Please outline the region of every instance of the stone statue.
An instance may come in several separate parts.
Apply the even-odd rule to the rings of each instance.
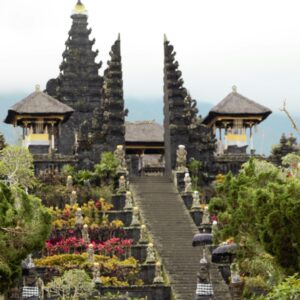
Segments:
[[[128,191],[126,192],[126,196],[124,210],[132,210],[133,206],[133,204],[132,195],[130,191]]]
[[[203,251],[203,256],[200,260],[200,266],[199,271],[197,274],[197,283],[203,284],[207,284],[210,283],[209,269],[209,265],[206,258],[206,252],[204,248]]]
[[[73,206],[77,203],[77,193],[74,189],[71,193],[70,198],[70,205]]]
[[[95,262],[93,266],[93,282],[96,283],[100,284],[101,283],[100,272],[100,267],[99,263]]]
[[[139,216],[139,211],[138,207],[135,206],[133,209],[132,220],[130,226],[138,226],[140,225]]]
[[[147,248],[147,252],[146,263],[155,263],[156,261],[155,256],[155,252],[154,247],[152,243],[149,243]]]
[[[83,219],[82,212],[81,208],[77,208],[77,211],[75,213],[75,225],[82,225],[83,223]]]
[[[205,206],[203,213],[202,219],[202,223],[200,224],[211,224],[209,211],[208,210],[208,206]]]
[[[162,271],[161,264],[158,260],[158,262],[156,262],[155,269],[155,277],[153,281],[154,284],[163,284],[164,282],[164,280],[162,276]]]
[[[117,169],[117,173],[126,173],[127,171],[126,163],[125,152],[123,145],[117,145],[116,150],[114,152],[114,156],[119,162],[118,168]]]
[[[199,193],[198,191],[194,191],[193,194],[193,201],[191,209],[194,210],[199,210],[200,208],[200,200]]]
[[[30,269],[35,268],[35,264],[33,262],[32,258],[32,254],[29,254],[22,262],[22,268],[26,269]]]
[[[238,264],[239,263],[233,262],[230,267],[231,275],[231,283],[237,283],[241,282],[240,272]]]
[[[185,172],[186,170],[187,156],[187,152],[184,145],[179,145],[176,153],[177,155],[177,160],[176,158],[177,166],[177,171],[180,172]]]
[[[123,176],[120,176],[119,180],[119,184],[118,193],[126,193],[126,180],[125,176],[121,175]]]
[[[192,181],[190,176],[189,173],[185,173],[184,181],[185,185],[185,193],[192,193]]]
[[[82,237],[85,244],[91,243],[90,242],[90,240],[88,230],[88,225],[86,224],[84,224],[82,231]]]
[[[93,244],[89,244],[87,251],[88,255],[88,262],[90,263],[94,263],[94,253]]]
[[[44,281],[40,278],[42,277],[38,277],[36,284],[38,288],[39,292],[39,298],[40,300],[44,300],[45,298],[45,292],[44,294],[45,288]]]
[[[140,230],[140,237],[139,242],[142,243],[147,243],[148,239],[146,226],[143,224],[142,223]]]
[[[67,176],[67,180],[66,185],[68,190],[71,192],[73,187],[73,180],[72,176],[68,175],[70,176]]]
[[[212,236],[214,241],[214,237],[215,238],[218,231],[218,223],[215,219],[212,223]]]

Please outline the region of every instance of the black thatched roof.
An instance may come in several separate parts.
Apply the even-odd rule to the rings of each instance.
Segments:
[[[49,95],[42,92],[37,88],[36,91],[14,105],[9,109],[8,114],[4,122],[10,124],[12,123],[16,115],[43,115],[54,114],[65,115],[67,119],[74,111],[72,108],[67,105],[62,103]]]
[[[125,139],[126,142],[164,142],[164,131],[163,126],[153,121],[139,121],[135,122],[126,122],[125,127],[126,128]]]
[[[254,101],[247,98],[236,91],[236,87],[233,87],[233,91],[224,98],[223,100],[210,110],[209,114],[205,118],[203,122],[205,124],[209,124],[214,117],[222,115],[227,116],[261,116],[263,121],[269,114],[273,113],[270,109]]]

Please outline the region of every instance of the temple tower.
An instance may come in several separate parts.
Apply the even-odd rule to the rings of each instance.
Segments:
[[[102,104],[102,136],[106,151],[113,151],[117,145],[125,145],[125,117],[128,111],[124,109],[123,86],[122,71],[121,52],[120,45],[121,43],[119,34],[118,38],[113,45],[109,54],[111,59],[107,62],[108,66],[104,73],[103,96],[104,100]]]
[[[91,118],[85,120],[80,126],[78,137],[78,146],[77,151],[79,156],[80,166],[87,169],[100,160],[100,156],[103,151],[114,151],[119,144],[125,146],[125,117],[128,111],[124,109],[123,86],[120,42],[120,35],[112,46],[109,54],[111,59],[107,62],[108,66],[104,73],[104,78],[102,92],[103,100],[100,105],[96,107],[92,114]]]
[[[59,152],[65,154],[72,154],[74,150],[75,135],[83,121],[91,119],[93,111],[100,106],[102,97],[101,90],[103,82],[103,78],[98,73],[101,66],[101,62],[96,64],[95,59],[99,52],[92,49],[96,39],[90,40],[91,29],[88,29],[88,19],[87,12],[83,4],[79,0],[74,9],[71,16],[72,20],[72,26],[69,32],[69,36],[65,44],[66,46],[63,56],[63,60],[60,66],[60,74],[56,79],[52,79],[48,81],[46,89],[47,93],[52,96],[73,108],[75,112],[69,120],[62,126],[58,149]]]
[[[165,151],[166,173],[170,173],[176,166],[176,151],[179,145],[188,145],[188,126],[185,115],[187,106],[184,100],[187,95],[187,91],[183,85],[182,73],[178,68],[179,65],[175,58],[176,53],[173,46],[171,46],[165,35],[164,40],[164,129]]]
[[[188,161],[195,159],[203,161],[208,168],[209,159],[212,157],[215,150],[215,141],[214,136],[211,131],[203,122],[202,118],[198,114],[197,101],[192,98],[183,85],[182,73],[178,68],[179,64],[175,59],[176,52],[165,36],[164,43],[164,130],[166,170],[167,175],[176,167],[176,151],[179,145],[185,145],[188,156]]]

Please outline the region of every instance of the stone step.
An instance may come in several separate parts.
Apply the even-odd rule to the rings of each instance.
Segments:
[[[199,261],[202,255],[202,249],[192,247],[192,239],[194,234],[198,232],[198,228],[194,223],[184,203],[177,190],[168,177],[140,177],[131,179],[131,188],[135,202],[139,206],[141,215],[153,238],[155,247],[162,261],[165,270],[168,275],[176,300],[184,300],[195,299],[195,295],[197,279],[197,273],[199,269]],[[213,267],[212,277],[217,290],[221,290],[215,299],[227,300],[228,292],[228,288],[221,278],[217,267]]]

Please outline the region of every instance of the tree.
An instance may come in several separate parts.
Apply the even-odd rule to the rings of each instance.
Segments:
[[[300,298],[300,279],[295,274],[294,276],[288,277],[282,282],[275,287],[273,289],[267,296],[266,298],[264,297],[260,299],[263,300],[296,300]]]
[[[75,269],[73,270],[69,270],[64,272],[63,276],[57,277],[46,286],[46,290],[50,296],[59,297],[59,299],[67,300],[68,299],[72,300],[83,299],[88,299],[95,290],[94,284],[88,274],[83,270]]]
[[[95,174],[99,176],[100,179],[105,180],[112,181],[116,174],[119,163],[119,161],[117,160],[112,152],[103,152],[101,156],[101,160],[100,163],[95,165]]]
[[[296,131],[300,136],[300,129],[297,124],[296,122],[289,112],[286,107],[286,101],[283,102],[283,107],[279,109],[282,111],[286,114],[291,123],[292,126]]]
[[[4,149],[7,145],[6,146],[6,142],[3,134],[1,132],[0,134],[0,150]]]
[[[217,188],[217,196],[210,202],[210,211],[218,215],[219,222],[221,226],[221,230],[219,231],[220,239],[225,239],[233,236],[237,242],[244,245],[243,250],[248,250],[247,255],[254,249],[249,247],[249,240],[254,241],[263,247],[265,251],[275,257],[276,261],[284,268],[287,273],[292,274],[300,270],[300,200],[300,181],[298,177],[294,176],[288,176],[287,171],[283,171],[270,163],[263,161],[252,159],[248,163],[244,164],[242,169],[236,177],[231,174],[227,175],[223,183],[220,183]]]
[[[4,292],[10,288],[20,276],[20,271],[21,261],[34,251],[42,249],[45,241],[50,234],[51,224],[51,215],[48,209],[41,205],[41,200],[36,197],[31,195],[27,195],[24,191],[17,187],[9,187],[0,181],[0,292]]]
[[[0,151],[0,176],[6,180],[10,186],[18,186],[27,189],[33,187],[35,183],[34,171],[33,166],[33,158],[28,149],[22,147],[16,146],[8,146]]]

